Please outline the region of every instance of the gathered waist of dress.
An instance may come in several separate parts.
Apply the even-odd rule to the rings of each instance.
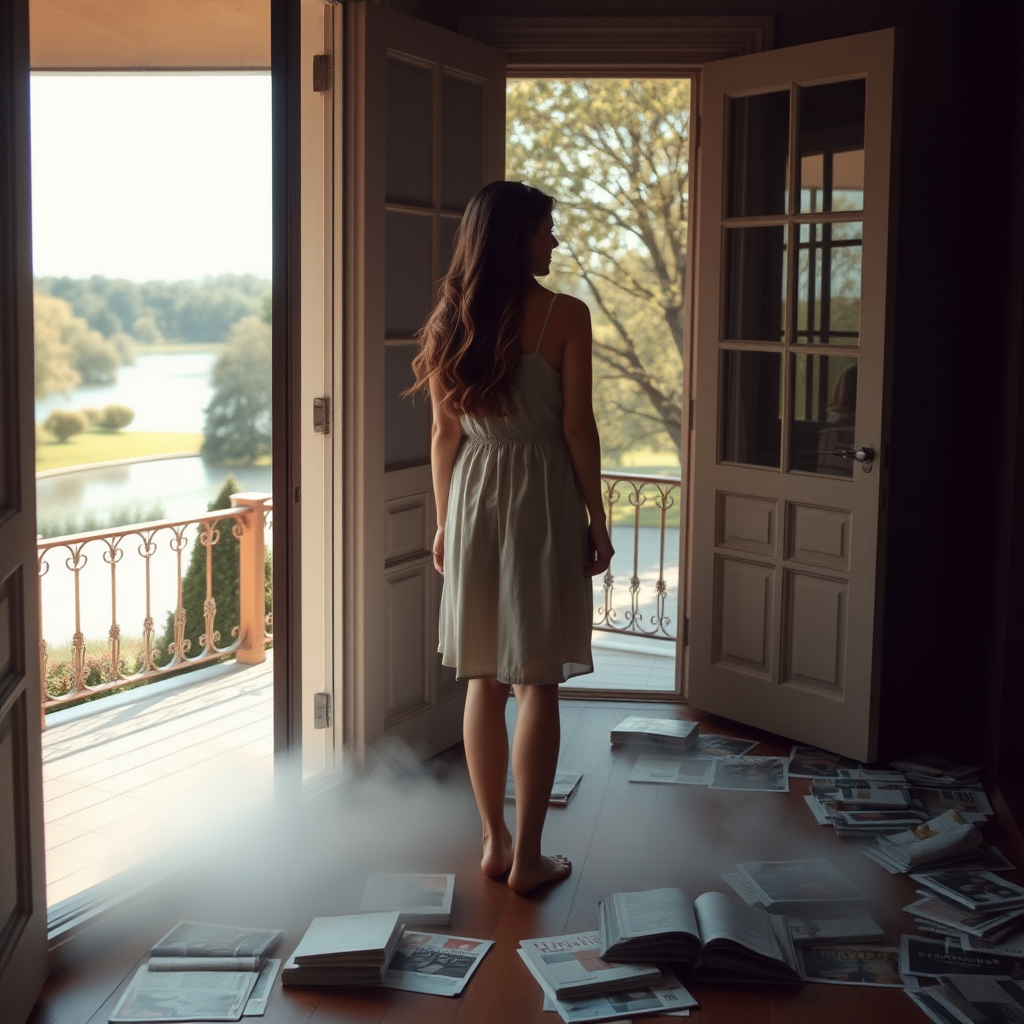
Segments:
[[[560,432],[551,434],[511,435],[486,435],[464,434],[462,444],[484,447],[505,447],[542,442],[553,442],[564,441],[564,435]]]

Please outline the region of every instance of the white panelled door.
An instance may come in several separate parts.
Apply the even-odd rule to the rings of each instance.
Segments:
[[[889,329],[890,173],[894,32],[889,30],[714,62],[703,68],[695,323],[692,568],[690,603],[689,699],[697,708],[868,761],[876,752],[886,434],[886,349]]]
[[[503,177],[505,61],[502,52],[370,3],[345,6],[345,110],[346,128],[344,341],[343,345],[344,451],[340,504],[344,511],[344,741],[357,752],[384,736],[402,737],[426,756],[460,741],[464,688],[439,664],[437,618],[441,583],[430,556],[435,524],[429,462],[430,402],[401,397],[413,380],[414,334],[425,319],[449,259],[454,232],[469,198],[485,183]]]

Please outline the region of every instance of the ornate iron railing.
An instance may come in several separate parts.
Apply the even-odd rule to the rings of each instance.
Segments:
[[[269,494],[232,494],[232,507],[180,520],[165,520],[42,540],[38,544],[41,695],[44,710],[232,655],[245,664],[262,663],[273,640],[272,615],[267,613],[269,576],[265,567],[267,534],[272,531],[273,513]],[[227,530],[238,542],[238,566],[229,570],[238,587],[239,621],[229,625],[230,642],[222,644],[214,582],[214,550]],[[202,604],[203,630],[198,637],[199,651],[193,654],[184,589],[187,576],[183,558],[192,539],[205,549],[205,594]],[[96,556],[109,568],[109,624],[100,654],[88,655],[87,633],[95,634],[99,615],[98,580],[82,585],[86,568]],[[59,619],[62,611],[66,626],[70,626],[70,657],[54,666],[50,617]],[[60,556],[71,577],[70,593],[43,593],[55,583],[50,571]],[[165,651],[158,650],[155,614],[173,614],[167,626],[172,638]],[[134,546],[142,563],[141,577],[126,581],[123,556]],[[136,649],[128,656],[123,648],[125,623],[133,621],[139,631],[134,636]],[[170,592],[169,581],[174,580],[173,597],[160,603],[158,591]],[[193,539],[191,527],[199,528]]]
[[[594,630],[674,641],[676,637],[672,600],[678,605],[678,556],[680,479],[673,477],[604,472],[602,478],[604,503],[613,545],[621,545],[603,579],[603,599],[595,609]],[[628,565],[628,605],[620,610],[615,604],[616,572],[620,577]],[[666,564],[666,543],[669,539],[672,543]],[[630,543],[624,546],[621,541],[628,538]],[[651,548],[655,540],[657,555]]]

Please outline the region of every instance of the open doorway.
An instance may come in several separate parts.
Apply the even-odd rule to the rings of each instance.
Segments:
[[[686,496],[680,484],[681,451],[685,443],[683,377],[687,337],[686,306],[691,166],[691,78],[651,79],[573,78],[520,78],[508,82],[506,177],[531,183],[556,197],[556,234],[560,240],[547,286],[579,297],[590,306],[594,327],[594,406],[602,441],[602,482],[616,554],[607,575],[595,580],[594,674],[573,683],[576,689],[656,694],[678,693],[676,655],[682,627],[679,582],[682,577],[680,527]]]

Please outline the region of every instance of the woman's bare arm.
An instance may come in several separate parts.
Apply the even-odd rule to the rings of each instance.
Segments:
[[[437,518],[437,530],[433,546],[433,558],[436,570],[443,575],[444,542],[450,487],[455,462],[462,438],[462,431],[459,419],[450,415],[442,404],[443,392],[435,379],[430,380],[430,390],[433,418],[431,430],[431,471]]]
[[[600,439],[593,410],[592,391],[592,333],[589,309],[579,300],[566,296],[559,300],[566,305],[566,337],[561,370],[563,398],[563,430],[572,463],[590,518],[590,561],[584,570],[590,575],[598,575],[606,570],[614,553],[608,535],[601,486],[601,458]]]

